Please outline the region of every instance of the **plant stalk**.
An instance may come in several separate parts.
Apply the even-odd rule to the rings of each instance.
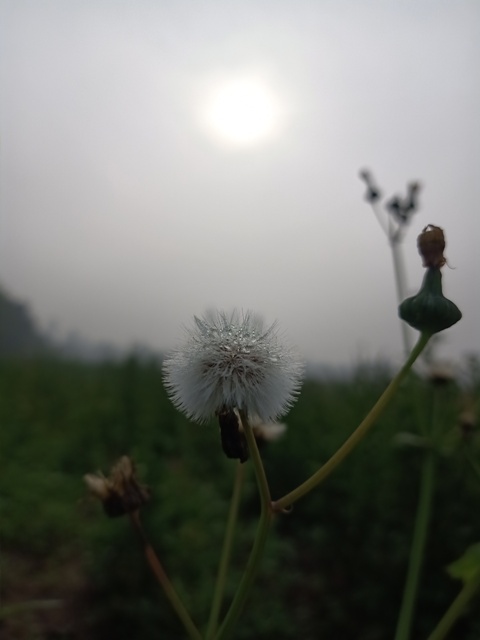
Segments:
[[[476,576],[476,577],[464,584],[463,588],[454,600],[434,630],[430,635],[427,640],[444,640],[451,629],[457,620],[464,612],[469,602],[475,595],[480,586],[480,571]]]
[[[367,434],[395,394],[399,386],[430,339],[431,333],[421,333],[417,342],[402,368],[389,384],[369,413],[346,441],[318,471],[298,487],[278,500],[273,502],[272,507],[275,512],[282,511],[307,494],[324,481],[347,457],[351,453]]]
[[[269,487],[262,461],[258,449],[252,428],[245,413],[239,411],[254,468],[261,501],[261,513],[255,539],[245,572],[239,585],[238,589],[215,640],[224,640],[229,637],[249,595],[255,578],[257,574],[273,517]]]
[[[219,616],[223,600],[228,566],[230,561],[233,541],[238,515],[240,501],[245,475],[245,465],[239,462],[236,467],[232,497],[228,517],[224,541],[220,561],[210,615],[205,638],[208,640],[214,638],[218,625]]]
[[[396,283],[397,299],[399,305],[406,298],[406,284],[405,269],[399,241],[394,238],[390,238],[390,244],[393,262],[395,283]],[[405,355],[409,354],[412,348],[411,330],[407,323],[401,321],[401,326],[402,336]]]
[[[394,640],[408,640],[410,636],[424,555],[431,513],[435,479],[435,453],[432,449],[428,449],[425,454],[422,466],[420,493],[415,520],[414,531],[404,592]]]
[[[163,589],[166,596],[186,630],[190,640],[202,640],[202,636],[192,620],[189,613],[174,588],[160,562],[153,548],[148,540],[141,524],[138,511],[129,514],[131,522],[139,535],[143,545],[146,558],[151,569],[157,580]]]

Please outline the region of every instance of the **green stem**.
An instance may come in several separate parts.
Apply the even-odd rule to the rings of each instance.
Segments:
[[[270,511],[271,509],[271,497],[268,482],[261,457],[257,445],[255,437],[247,416],[244,411],[240,410],[239,413],[244,430],[251,458],[253,463],[261,500],[261,508]]]
[[[366,435],[384,410],[394,395],[415,361],[425,347],[431,337],[430,333],[422,333],[407,360],[401,369],[385,390],[369,413],[353,433],[327,462],[307,480],[294,490],[273,503],[273,508],[275,512],[284,510],[311,491],[327,478],[336,468],[356,447]]]
[[[435,452],[430,448],[426,452],[423,462],[420,488],[420,492],[415,521],[414,531],[404,592],[395,635],[395,640],[408,640],[410,635],[423,561],[432,506],[435,474]]]
[[[133,525],[139,535],[144,547],[145,556],[150,567],[157,580],[163,589],[166,596],[181,621],[191,640],[202,640],[202,636],[193,622],[188,612],[169,579],[160,562],[153,548],[149,542],[146,536],[140,521],[138,511],[130,513],[130,518]]]
[[[245,572],[239,585],[238,589],[215,640],[224,640],[228,637],[237,621],[248,597],[259,567],[273,517],[269,487],[263,465],[251,426],[244,412],[240,410],[240,415],[254,468],[260,495],[261,505],[261,513],[255,539]]]
[[[464,584],[463,588],[454,600],[434,630],[430,635],[427,640],[444,640],[456,621],[462,614],[466,607],[477,591],[480,586],[480,571],[476,576],[476,577]]]
[[[212,604],[209,620],[205,637],[208,640],[213,638],[217,629],[219,616],[223,600],[227,571],[231,555],[232,546],[238,514],[241,494],[245,476],[245,464],[237,463],[235,475],[233,491],[229,512],[223,546],[220,561]]]
[[[398,305],[402,302],[406,296],[406,284],[405,269],[401,252],[400,242],[392,237],[390,239],[390,244],[393,262],[395,283],[396,283]],[[401,321],[401,327],[404,350],[405,354],[407,354],[412,350],[411,330],[406,322]]]

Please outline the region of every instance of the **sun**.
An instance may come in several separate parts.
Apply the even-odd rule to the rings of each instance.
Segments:
[[[221,140],[234,146],[248,146],[259,143],[269,138],[278,131],[281,119],[281,112],[278,101],[265,83],[258,79],[246,77],[242,77],[222,82],[211,93],[207,101],[203,116],[204,122],[212,133]]]

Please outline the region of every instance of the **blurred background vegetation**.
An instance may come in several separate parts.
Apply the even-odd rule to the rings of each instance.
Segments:
[[[134,354],[113,361],[81,362],[57,352],[40,337],[27,308],[2,295],[0,357],[0,525],[2,553],[0,636],[17,640],[179,639],[185,634],[145,564],[141,548],[126,519],[106,519],[98,502],[88,496],[82,479],[85,473],[108,470],[120,455],[128,454],[136,461],[140,479],[151,487],[152,501],[141,511],[145,528],[171,578],[199,627],[207,620],[232,487],[235,463],[222,456],[217,424],[201,426],[190,423],[171,405],[163,389],[160,357]],[[434,386],[424,377],[413,373],[371,434],[348,461],[322,487],[299,502],[290,514],[278,516],[254,590],[236,631],[236,638],[383,640],[392,637],[401,600],[417,499],[422,447],[401,445],[398,433],[419,433],[428,417]],[[480,464],[479,433],[460,427],[459,414],[476,407],[480,396],[480,366],[473,357],[466,365],[462,380],[445,382],[440,390],[442,432],[433,517],[412,638],[426,638],[462,585],[449,577],[444,568],[480,539],[480,481],[466,460],[473,457]],[[273,496],[280,497],[318,468],[357,426],[392,376],[386,364],[356,365],[348,376],[308,380],[287,419],[288,429],[282,439],[261,448]],[[246,480],[227,591],[227,604],[243,572],[257,524],[259,502],[251,468]],[[474,640],[480,637],[478,598],[451,635],[458,640]],[[22,341],[14,330],[15,326],[23,331]]]

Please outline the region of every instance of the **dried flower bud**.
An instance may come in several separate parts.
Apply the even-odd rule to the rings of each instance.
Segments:
[[[367,202],[373,203],[381,198],[381,192],[379,188],[375,185],[372,176],[368,170],[363,170],[359,172],[359,177],[365,182],[367,187],[367,191],[365,195]]]
[[[418,207],[418,192],[420,191],[421,185],[419,182],[413,182],[408,185],[408,194],[405,203],[405,210],[412,213],[415,212]]]
[[[446,259],[443,254],[446,244],[443,230],[439,227],[430,224],[426,226],[418,237],[417,244],[419,252],[422,257],[423,265],[425,267],[433,267],[440,268],[444,266],[446,262]]]
[[[235,410],[224,409],[218,413],[222,447],[225,454],[228,458],[235,459],[239,459],[242,464],[248,459],[249,455],[248,447],[244,432],[240,428],[240,421]]]
[[[395,219],[399,225],[405,225],[409,222],[412,215],[418,209],[418,193],[421,187],[420,182],[412,182],[407,186],[408,191],[406,197],[402,197],[398,195],[393,196],[386,204],[386,207],[388,211]]]
[[[84,476],[84,480],[91,493],[101,501],[106,514],[110,517],[117,517],[127,513],[137,511],[140,507],[148,502],[150,497],[148,489],[140,484],[137,479],[133,462],[128,456],[122,456],[112,468],[108,478],[104,476],[100,473],[96,474],[88,474]]]
[[[403,200],[398,196],[393,196],[386,204],[386,208],[388,211],[394,218],[399,225],[405,225],[409,222],[410,214],[410,210],[406,206]]]

